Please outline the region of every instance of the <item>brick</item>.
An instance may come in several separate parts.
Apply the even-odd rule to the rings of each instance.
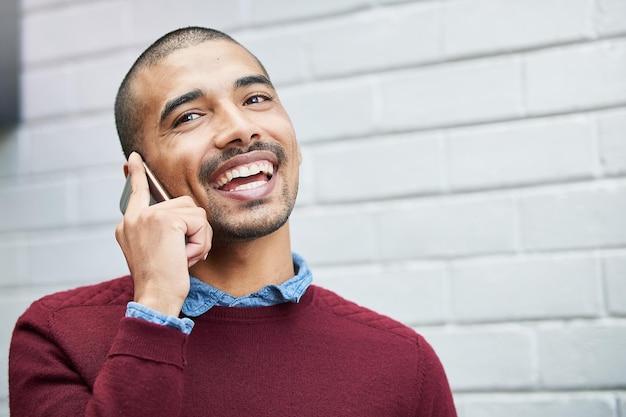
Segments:
[[[514,321],[534,319],[589,317],[599,316],[602,312],[600,285],[601,278],[599,264],[594,259],[584,258],[580,259],[574,258],[551,257],[544,259],[505,259],[481,261],[460,261],[453,263],[451,267],[452,303],[455,319],[461,322],[490,321]]]
[[[546,326],[538,330],[537,334],[538,346],[538,362],[539,376],[542,387],[553,389],[607,388],[622,387],[626,386],[626,363],[623,358],[626,350],[626,325],[617,322],[613,324],[583,324],[564,327],[556,326]]]
[[[471,0],[471,1],[443,2],[443,42],[444,54],[450,58],[463,55],[502,52],[564,42],[580,41],[591,37],[592,33],[588,23],[588,2],[584,0],[515,0],[504,2],[497,0]]]
[[[523,115],[520,62],[514,57],[506,57],[440,65],[383,74],[380,78],[382,105],[379,116],[379,123],[383,129],[417,129],[482,122],[518,117]]]
[[[403,3],[406,3],[411,1],[413,0],[377,0],[378,3],[385,4]]]
[[[522,236],[522,243],[525,248],[531,250],[564,249],[608,247],[626,244],[626,220],[623,215],[626,210],[626,186],[618,183],[585,189],[571,190],[564,189],[553,194],[546,194],[524,197],[520,201],[520,205]]]
[[[7,239],[7,242],[0,243],[0,265],[2,265],[3,271],[0,277],[0,287],[8,287],[24,281],[26,273],[25,268],[25,254],[24,245],[18,242]]]
[[[114,123],[110,115],[105,116],[85,117],[75,120],[45,123],[29,129],[30,141],[30,172],[41,173],[92,167],[105,164],[117,164],[120,168],[120,175],[122,175],[122,166],[125,159],[121,150]]]
[[[17,176],[22,168],[22,147],[20,147],[20,136],[22,136],[23,129],[16,128],[12,129],[4,129],[0,128],[0,178],[3,177]]]
[[[78,180],[77,189],[77,208],[78,218],[77,220],[79,224],[98,224],[105,223],[114,224],[120,221],[122,215],[119,208],[119,201],[125,181],[122,171],[121,165],[118,174],[110,176],[96,176]]]
[[[8,405],[6,401],[8,390],[8,357],[9,343],[0,343],[0,351],[3,353],[0,357],[2,360],[0,363],[0,371],[3,376],[0,380],[0,416],[8,416],[8,411],[6,411]]]
[[[22,108],[25,119],[33,119],[58,115],[73,114],[88,111],[106,110],[112,113],[116,92],[126,72],[132,64],[134,58],[127,56],[115,56],[113,57],[101,58],[74,65],[66,65],[47,67],[26,72],[24,76],[23,84],[24,98]],[[112,119],[109,115],[110,124]]]
[[[552,417],[557,416],[580,417],[616,417],[612,398],[601,394],[583,398],[560,395],[538,396],[534,398],[527,394],[515,396],[520,398],[507,398],[503,400],[481,401],[472,402],[465,405],[464,417],[479,417],[496,416],[519,417]]]
[[[368,261],[375,258],[374,229],[371,215],[364,213],[342,212],[335,212],[323,210],[317,211],[295,210],[290,221],[292,236],[292,250],[303,254],[311,264],[350,263]]]
[[[622,0],[596,0],[594,3],[594,13],[593,18],[594,28],[598,34],[605,36],[609,36],[622,33],[626,33],[626,3]]]
[[[64,66],[28,71],[22,73],[22,93],[21,112],[22,116],[25,121],[46,117],[55,116],[71,113],[73,107],[70,90],[70,85],[69,70]]]
[[[31,11],[31,10],[43,7],[48,6],[65,3],[67,0],[21,0],[21,6],[23,11]]]
[[[514,252],[516,244],[514,207],[510,201],[497,199],[489,200],[455,199],[448,201],[431,201],[421,204],[406,204],[397,208],[389,208],[378,214],[378,240],[382,259],[389,260],[419,258],[466,256],[493,253]]]
[[[70,77],[69,88],[72,88],[73,105],[73,109],[80,112],[99,110],[105,110],[113,113],[115,98],[118,89],[126,73],[130,68],[136,57],[131,57],[127,55],[94,59],[82,64],[72,66],[69,73]]]
[[[298,26],[296,27],[281,27],[275,30],[268,30],[261,32],[244,32],[235,38],[240,42],[260,60],[269,74],[274,85],[291,84],[304,81],[309,78],[310,68],[310,53],[308,53],[308,38],[303,30]],[[278,88],[279,97],[283,91]]]
[[[626,73],[626,42],[616,41],[572,46],[547,50],[526,55],[526,97],[529,111],[534,114],[577,111],[626,103],[626,78],[622,75]]]
[[[533,385],[532,348],[531,336],[528,332],[518,328],[504,328],[506,329],[482,330],[477,329],[467,330],[457,330],[445,332],[441,330],[422,331],[418,329],[435,349],[446,371],[452,389],[456,392],[487,390],[526,389]]]
[[[229,32],[229,29],[242,24],[242,13],[240,9],[240,1],[200,0],[186,0],[184,7],[166,0],[133,0],[128,2],[130,9],[128,16],[132,28],[135,42],[145,43],[144,48],[166,33],[179,28],[196,25],[215,28]]]
[[[626,256],[611,256],[604,259],[604,269],[606,284],[606,295],[609,312],[614,315],[626,316]]]
[[[584,178],[591,178],[594,173],[594,162],[590,154],[593,144],[595,130],[593,124],[585,117],[542,119],[537,121],[500,124],[454,130],[448,133],[448,157],[451,189],[459,189],[508,186]]]
[[[626,416],[626,394],[623,394],[618,396],[618,400],[619,404],[618,405],[619,409],[618,412],[619,412],[618,416],[623,417],[621,416]]]
[[[313,71],[315,75],[322,77],[383,69],[436,61],[440,59],[439,36],[439,8],[436,4],[428,2],[424,3],[419,2],[405,6],[383,9],[375,9],[366,13],[352,14],[346,17],[327,22],[317,27],[310,37]],[[409,39],[413,47],[390,47],[390,45],[405,45]]]
[[[374,112],[374,102],[373,87],[368,79],[358,79],[352,80],[346,80],[317,83],[300,87],[289,87],[282,90],[282,100],[293,122],[298,138],[302,143],[348,136],[351,137],[371,134],[374,124],[373,116]]]
[[[366,7],[370,5],[370,2],[366,0],[320,0],[313,2],[295,2],[288,0],[267,0],[261,3],[257,2],[249,2],[250,11],[249,16],[253,24],[274,22],[287,20],[291,21],[295,20],[347,12]]]
[[[440,134],[402,134],[404,135],[384,136],[345,142],[318,147],[313,150],[314,165],[316,172],[316,193],[320,201],[334,202],[384,198],[436,192],[441,191],[443,186],[442,169],[443,151]]]
[[[130,22],[127,18],[129,14],[128,2],[120,0],[113,0],[105,2],[92,2],[74,3],[65,7],[47,10],[43,12],[26,14],[23,18],[23,58],[26,63],[34,63],[109,50],[125,46],[130,41],[131,29]]]
[[[611,175],[616,175],[626,172],[626,111],[622,109],[606,113],[598,117],[600,151],[602,163],[606,172]]]
[[[66,197],[67,193],[67,185],[62,182],[43,182],[37,184],[0,188],[0,224],[0,231],[31,230],[39,228],[64,226],[68,224]]]
[[[114,224],[100,232],[88,232],[76,233],[71,235],[45,236],[30,244],[28,250],[29,263],[33,282],[39,284],[67,283],[88,284],[93,283],[127,274],[128,270],[121,250],[114,237]]]
[[[409,325],[441,323],[446,320],[445,301],[446,294],[445,275],[445,268],[435,265],[387,266],[332,268],[316,268],[314,272],[314,282],[335,292],[352,301]]]

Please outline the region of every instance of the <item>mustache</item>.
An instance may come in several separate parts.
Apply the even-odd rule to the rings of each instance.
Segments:
[[[245,149],[235,147],[226,149],[216,156],[203,162],[198,173],[198,177],[201,183],[206,184],[220,165],[233,157],[254,151],[268,151],[273,153],[277,158],[279,165],[287,162],[288,158],[284,149],[279,145],[275,143],[261,142],[258,141],[253,143]]]

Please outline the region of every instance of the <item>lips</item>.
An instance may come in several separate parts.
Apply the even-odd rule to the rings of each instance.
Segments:
[[[210,187],[217,190],[230,193],[254,190],[262,187],[269,183],[274,174],[276,161],[275,157],[271,152],[259,151],[249,153],[237,156],[229,160],[222,166],[218,170],[210,182]]]
[[[274,171],[273,164],[268,161],[260,161],[249,164],[239,165],[222,173],[211,186],[224,191],[235,191],[248,190],[262,186],[270,180]]]

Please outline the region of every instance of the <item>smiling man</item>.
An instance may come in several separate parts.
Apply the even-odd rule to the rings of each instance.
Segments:
[[[291,251],[288,219],[296,201],[301,156],[293,127],[263,66],[253,55],[226,34],[210,29],[191,27],[171,32],[152,44],[136,61],[119,88],[115,110],[119,137],[128,160],[124,167],[131,184],[131,196],[115,235],[126,257],[131,275],[110,281],[48,296],[34,303],[17,322],[11,346],[9,374],[11,415],[15,417],[56,416],[292,416],[456,416],[454,405],[442,365],[428,343],[410,328],[358,306],[329,291],[311,284],[312,275],[304,259]],[[150,167],[171,198],[152,206],[143,161]]]

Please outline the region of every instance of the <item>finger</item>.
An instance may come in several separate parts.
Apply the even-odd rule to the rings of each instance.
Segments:
[[[187,232],[186,230],[187,241],[185,249],[189,265],[190,266],[198,261],[206,259],[208,253],[211,247],[212,235],[212,229],[207,220],[205,211],[202,209],[196,209],[193,216],[186,217]]]
[[[142,158],[137,152],[133,152],[129,157],[128,162],[128,167],[131,185],[131,192],[126,212],[129,213],[133,213],[137,212],[141,209],[149,206],[150,200],[150,193]]]
[[[188,264],[189,269],[198,262],[206,260],[209,252],[211,248],[211,242],[212,232],[210,228],[205,228],[202,232],[198,232],[196,235],[200,233],[204,233],[204,237],[202,239],[202,243],[196,243],[192,242],[185,245],[185,251],[187,256]]]

